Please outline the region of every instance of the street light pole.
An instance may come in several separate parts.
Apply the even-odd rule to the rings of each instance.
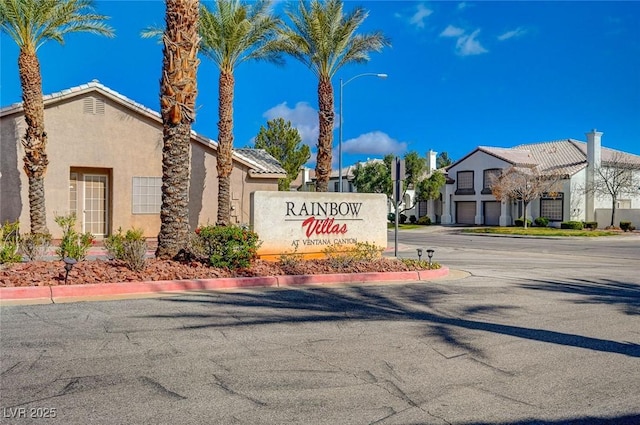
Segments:
[[[380,78],[386,78],[389,76],[387,74],[379,73],[364,73],[355,76],[349,79],[343,83],[342,77],[339,81],[340,87],[340,94],[339,113],[340,117],[339,124],[339,168],[338,172],[339,192],[343,192],[342,175],[342,154],[343,132],[343,87],[355,79],[360,77],[367,76],[374,76]]]

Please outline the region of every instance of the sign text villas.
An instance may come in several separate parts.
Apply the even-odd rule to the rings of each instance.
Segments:
[[[313,202],[315,201],[297,203],[292,201],[286,201],[286,221],[302,221],[301,226],[304,230],[306,237],[309,238],[315,235],[345,235],[348,231],[348,224],[343,221],[356,220],[363,220],[358,217],[362,206],[362,202]]]

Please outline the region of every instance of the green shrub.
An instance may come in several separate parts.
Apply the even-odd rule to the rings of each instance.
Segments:
[[[209,261],[210,266],[230,269],[230,270],[247,267],[257,258],[257,250],[260,246],[260,242],[257,234],[251,230],[238,226],[233,225],[229,226],[202,226],[195,230],[202,242],[202,247]]]
[[[60,245],[56,251],[57,255],[62,259],[68,257],[81,261],[85,258],[88,251],[94,240],[94,238],[92,234],[88,232],[80,234],[75,230],[76,218],[75,212],[64,216],[55,215],[55,222],[63,229],[63,236]]]
[[[593,230],[597,229],[598,225],[598,223],[596,222],[585,222],[584,221],[583,226],[585,229]]]
[[[569,221],[567,222],[562,222],[561,225],[561,229],[565,229],[582,230],[584,226],[582,222],[578,221]]]
[[[515,226],[518,227],[524,227],[524,220],[521,216],[520,218],[514,220]],[[529,227],[532,225],[532,221],[529,219],[527,219],[527,227]]]
[[[535,225],[539,227],[548,227],[549,221],[549,219],[545,217],[539,217],[534,220]]]
[[[628,221],[620,221],[620,228],[626,232],[631,231],[632,231],[636,228],[634,227],[632,226],[632,222]],[[633,229],[631,228],[633,227]]]
[[[20,237],[20,250],[29,261],[41,261],[45,258],[50,247],[52,238],[49,233],[30,233]]]
[[[431,219],[427,216],[422,216],[417,220],[417,224],[422,225],[431,225]]]
[[[339,269],[343,269],[359,262],[371,262],[380,258],[384,248],[376,246],[377,245],[367,242],[357,242],[353,248],[347,248],[341,244],[333,244],[326,247],[323,252],[332,268]]]
[[[411,215],[409,218],[409,220],[411,224],[415,224],[417,220],[417,219],[415,215]]]
[[[147,246],[146,239],[144,238],[142,229],[129,229],[124,235],[120,227],[117,234],[110,235],[105,239],[104,244],[109,258],[123,261],[131,271],[140,271],[144,269],[146,262],[146,256]]]
[[[18,253],[19,243],[19,221],[11,222],[7,222],[0,227],[0,264],[20,262],[22,260],[22,256]]]

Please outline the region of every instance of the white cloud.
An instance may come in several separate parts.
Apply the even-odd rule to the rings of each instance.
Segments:
[[[458,10],[463,10],[467,8],[469,6],[468,3],[464,2],[462,2],[458,4],[457,7]]]
[[[508,31],[498,36],[497,39],[501,41],[507,40],[512,38],[519,37],[523,35],[527,32],[524,28],[520,27],[519,27],[514,30]]]
[[[380,131],[375,131],[360,135],[356,138],[347,140],[343,142],[343,153],[352,154],[382,155],[391,154],[402,154],[406,152],[407,148],[407,143],[395,140],[385,133]]]
[[[411,25],[414,25],[419,28],[425,28],[425,19],[434,12],[423,5],[425,4],[419,3],[416,8],[417,8],[416,12],[412,15],[409,21]]]
[[[297,102],[294,108],[291,108],[284,102],[275,106],[263,113],[263,116],[269,120],[277,118],[282,118],[286,121],[290,121],[293,127],[299,131],[303,143],[308,145],[313,148],[317,145],[319,130],[318,112],[306,102]]]
[[[452,25],[448,25],[440,34],[440,37],[458,37],[464,34],[464,30],[460,28],[456,27]]]
[[[463,56],[476,55],[488,52],[481,44],[476,38],[480,32],[479,28],[469,35],[465,34],[458,38],[456,44],[456,51],[458,55]]]

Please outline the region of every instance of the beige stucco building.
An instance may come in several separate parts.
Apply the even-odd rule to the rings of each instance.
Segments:
[[[162,124],[160,114],[94,81],[83,85],[45,96],[45,127],[48,137],[47,153],[50,162],[44,179],[47,217],[47,226],[54,238],[60,238],[61,232],[53,216],[76,212],[79,224],[78,230],[103,237],[119,229],[142,228],[146,237],[156,237],[160,227],[160,215],[162,172]],[[24,135],[26,126],[21,103],[0,108],[0,222],[20,220],[21,232],[29,232],[29,217],[28,181],[23,168],[23,148],[20,141]],[[287,174],[277,161],[263,150],[239,149],[234,151],[232,179],[232,223],[250,223],[250,193],[257,190],[277,190],[277,180]],[[217,202],[216,142],[194,132],[192,134],[189,203],[190,224],[193,229],[201,224],[214,224],[216,220]]]

